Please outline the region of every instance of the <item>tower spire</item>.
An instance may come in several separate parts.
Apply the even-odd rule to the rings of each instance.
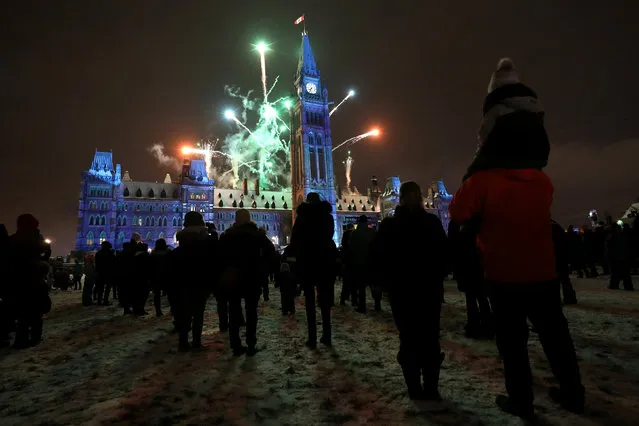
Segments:
[[[302,35],[302,50],[299,61],[298,66],[298,76],[304,75],[309,76],[315,77],[319,77],[319,73],[309,39],[308,35],[305,31]]]

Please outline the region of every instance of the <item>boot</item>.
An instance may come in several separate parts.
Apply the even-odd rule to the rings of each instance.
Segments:
[[[562,392],[560,388],[554,387],[550,388],[548,393],[550,398],[556,403],[566,410],[576,414],[582,414],[585,409],[585,395],[583,385],[579,390],[570,394]]]
[[[534,409],[532,405],[524,404],[519,404],[514,402],[508,397],[504,395],[498,395],[495,401],[496,405],[503,411],[505,412],[524,419],[529,419],[534,417]]]
[[[439,361],[436,368],[431,366],[425,367],[421,369],[423,384],[423,391],[424,389],[423,399],[427,400],[436,401],[441,401],[442,398],[438,390],[438,383],[439,381],[441,364],[442,364],[445,357],[444,351],[439,354]]]
[[[420,382],[420,373],[419,368],[415,367],[402,366],[402,370],[410,399],[423,399],[424,395],[424,391]]]

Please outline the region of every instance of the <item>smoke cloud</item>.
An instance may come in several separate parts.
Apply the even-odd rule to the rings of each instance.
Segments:
[[[180,161],[176,158],[165,154],[163,145],[158,143],[148,148],[147,149],[162,166],[167,166],[179,172],[181,171],[181,165]]]

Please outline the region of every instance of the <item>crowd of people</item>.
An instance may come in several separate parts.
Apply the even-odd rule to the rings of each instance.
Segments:
[[[227,332],[233,356],[257,354],[258,302],[261,296],[267,301],[270,278],[280,290],[282,315],[295,314],[295,297],[304,294],[308,335],[305,346],[316,350],[318,341],[316,306],[320,311],[322,331],[318,342],[332,346],[331,318],[336,278],[342,278],[341,305],[349,303],[361,314],[367,313],[367,291],[369,287],[375,311],[381,310],[384,294],[388,299],[400,340],[397,357],[411,399],[440,401],[439,376],[444,357],[439,341],[444,279],[452,272],[467,300],[467,337],[495,340],[503,361],[507,395],[498,396],[495,403],[504,411],[524,418],[534,415],[532,381],[527,348],[530,321],[535,329],[560,386],[549,390],[551,398],[567,410],[582,413],[585,402],[577,358],[562,304],[574,304],[578,300],[570,279],[571,272],[588,276],[610,273],[610,289],[633,289],[630,272],[638,253],[636,231],[628,226],[597,227],[584,233],[564,229],[551,219],[552,183],[543,171],[551,148],[543,125],[543,112],[532,89],[520,83],[512,60],[500,61],[490,83],[479,134],[480,148],[450,206],[451,225],[446,233],[439,218],[424,210],[421,188],[414,182],[405,182],[400,189],[400,201],[392,216],[384,218],[377,230],[362,216],[345,230],[339,249],[334,241],[335,223],[331,205],[312,191],[296,210],[290,245],[280,254],[244,208],[237,211],[234,225],[218,237],[213,224],[206,224],[198,212],[188,212],[184,219],[184,229],[177,234],[178,248],[172,249],[160,238],[151,252],[136,233],[117,254],[106,240],[98,252],[84,259],[84,270],[76,268],[71,286],[81,289],[80,275],[84,274],[83,305],[110,304],[110,298],[117,299],[125,315],[146,315],[145,306],[152,290],[156,316],[162,316],[162,295],[167,296],[180,351],[203,350],[204,313],[210,296],[215,296],[220,332]],[[15,276],[21,284],[3,282],[0,288],[1,343],[7,343],[10,330],[16,329],[15,348],[37,345],[42,336],[42,317],[51,307],[43,265],[51,251],[40,235],[36,218],[25,214],[18,219],[18,231],[9,238],[5,228],[2,236],[2,277]],[[245,326],[245,343],[240,338],[240,328]],[[376,267],[381,258],[385,267]]]

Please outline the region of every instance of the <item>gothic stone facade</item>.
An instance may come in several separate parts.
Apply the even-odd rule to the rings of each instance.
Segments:
[[[302,50],[294,82],[298,100],[292,109],[291,178],[292,188],[281,191],[261,191],[257,179],[252,187],[244,179],[241,189],[216,189],[213,180],[207,176],[203,160],[186,160],[178,181],[173,181],[168,174],[162,183],[133,181],[127,171],[122,177],[120,165],[114,166],[111,152],[96,152],[90,169],[82,173],[82,187],[79,201],[76,251],[97,251],[102,241],[109,240],[117,251],[135,233],[140,234],[144,242],[152,246],[156,239],[163,238],[171,245],[176,245],[175,235],[182,227],[185,212],[200,211],[207,222],[213,222],[220,234],[232,225],[237,208],[249,209],[253,221],[265,229],[273,242],[278,245],[287,245],[290,238],[295,209],[305,198],[309,192],[316,192],[332,205],[336,232],[333,239],[340,242],[344,226],[355,222],[360,215],[366,215],[374,226],[385,215],[391,214],[398,202],[399,178],[391,178],[382,193],[374,177],[367,195],[342,193],[336,184],[333,163],[327,88],[321,78],[306,32],[302,37]],[[449,197],[442,182],[437,182],[426,192],[425,207],[439,216],[447,224]]]

